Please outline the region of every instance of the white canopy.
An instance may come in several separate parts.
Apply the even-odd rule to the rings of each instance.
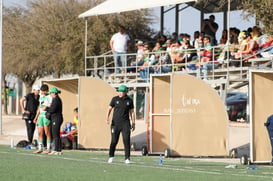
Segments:
[[[79,18],[83,18],[91,16],[100,15],[102,15],[114,13],[118,13],[128,11],[144,9],[149,8],[164,6],[179,4],[193,1],[195,0],[106,0],[106,1],[91,9],[79,15]]]

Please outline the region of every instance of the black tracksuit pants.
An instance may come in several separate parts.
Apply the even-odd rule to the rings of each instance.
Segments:
[[[27,131],[27,135],[29,144],[31,144],[33,140],[33,136],[35,131],[36,126],[33,122],[33,120],[25,120],[26,127]]]
[[[54,147],[54,151],[61,152],[62,148],[62,145],[60,135],[60,129],[63,122],[63,119],[61,115],[61,114],[56,116],[52,116],[51,129],[53,139]]]
[[[130,124],[123,124],[119,125],[112,125],[111,128],[111,141],[109,153],[109,157],[114,157],[115,149],[116,151],[116,146],[119,140],[120,133],[122,133],[124,147],[125,155],[125,159],[130,159],[130,135],[131,133]]]
[[[273,115],[272,115],[268,117],[267,122],[268,123],[267,128],[268,133],[271,145],[271,152],[272,158],[271,162],[273,163]]]

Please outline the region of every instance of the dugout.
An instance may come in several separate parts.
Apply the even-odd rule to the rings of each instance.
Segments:
[[[266,128],[264,124],[269,116],[273,113],[273,96],[272,92],[273,88],[273,71],[263,71],[251,70],[250,73],[249,103],[250,107],[250,161],[253,163],[270,163],[272,158],[271,153],[271,146],[268,133]]]
[[[79,117],[78,140],[78,148],[83,149],[108,149],[110,144],[111,135],[110,134],[110,125],[107,125],[105,119],[108,106],[112,97],[116,95],[116,89],[111,86],[105,82],[99,79],[87,77],[77,77],[79,78],[62,79],[46,80],[41,82],[48,84],[49,87],[57,87],[61,92],[60,96],[63,102],[63,113],[64,121],[63,125],[69,121],[73,121],[73,109],[78,106],[79,108]],[[117,148],[121,148],[122,142],[123,141],[119,141]]]
[[[165,156],[228,156],[228,118],[225,106],[215,89],[205,82],[195,77],[185,74],[172,74],[170,75],[155,75],[151,76],[151,88],[149,121],[147,151],[152,154],[158,154],[164,152]]]

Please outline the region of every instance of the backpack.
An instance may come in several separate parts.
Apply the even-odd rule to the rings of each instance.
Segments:
[[[28,141],[24,140],[22,140],[18,142],[16,146],[17,147],[24,148],[28,145]]]

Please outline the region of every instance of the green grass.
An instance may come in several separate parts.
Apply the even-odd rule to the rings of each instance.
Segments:
[[[128,165],[124,164],[124,158],[123,154],[117,154],[113,163],[107,164],[108,154],[105,152],[75,151],[62,151],[65,153],[61,156],[51,155],[42,155],[32,154],[33,150],[27,150],[19,148],[15,149],[11,149],[7,146],[0,146],[0,180],[7,181],[46,181],[50,180],[63,181],[85,181],[89,180],[96,181],[124,181],[139,181],[143,180],[148,181],[162,180],[167,181],[179,180],[188,181],[237,181],[250,181],[273,180],[273,167],[258,165],[258,170],[248,170],[246,165],[237,165],[237,169],[225,168],[229,163],[224,163],[200,161],[196,161],[192,159],[174,158],[164,158],[162,166],[158,165],[158,156],[137,156],[133,155],[131,158],[132,164]]]

